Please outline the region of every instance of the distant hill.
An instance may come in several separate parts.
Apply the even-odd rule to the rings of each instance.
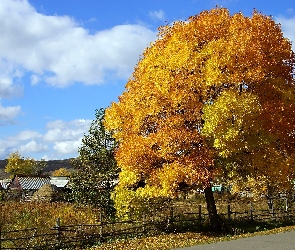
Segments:
[[[7,164],[7,160],[6,159],[4,160],[0,160],[0,169],[5,169],[5,167]]]
[[[68,159],[63,159],[65,160],[51,160],[47,161],[47,165],[45,169],[41,172],[51,172],[57,169],[61,168],[72,169],[73,167],[70,162],[72,160]]]
[[[47,173],[49,174],[55,170],[61,168],[65,168],[69,170],[69,171],[73,171],[74,170],[71,164],[70,163],[70,159],[65,159],[63,160],[51,160],[47,161],[47,165],[43,171],[41,172],[43,173]],[[3,160],[0,160],[0,179],[9,177],[9,174],[5,173],[4,171],[5,167],[7,164],[7,159]]]
[[[5,179],[9,177],[9,174],[5,173],[4,171],[5,167],[7,164],[7,160],[0,160],[0,179]]]

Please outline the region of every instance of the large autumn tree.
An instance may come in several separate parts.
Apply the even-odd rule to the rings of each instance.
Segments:
[[[115,157],[121,170],[119,183],[114,194],[114,198],[119,210],[136,198],[163,197],[174,197],[184,187],[199,187],[204,188],[211,224],[215,229],[219,228],[215,204],[211,187],[212,181],[217,178],[231,179],[265,177],[273,184],[289,183],[294,176],[293,166],[295,136],[294,81],[294,54],[289,40],[283,37],[280,26],[269,17],[255,11],[250,18],[240,13],[232,15],[224,8],[216,8],[191,17],[186,21],[180,21],[159,29],[158,39],[145,50],[126,86],[126,90],[120,97],[118,103],[113,103],[106,111],[106,125],[114,134],[119,143],[119,149]]]

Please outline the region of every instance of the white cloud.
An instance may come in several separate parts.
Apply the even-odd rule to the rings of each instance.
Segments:
[[[26,130],[19,133],[19,134],[14,137],[13,138],[18,141],[24,141],[42,137],[42,136],[39,132],[31,130]]]
[[[3,76],[3,72],[1,73],[0,74],[0,98],[9,98],[21,96],[23,91],[22,87],[20,85],[16,85],[12,83],[12,79],[5,77],[5,73]],[[1,65],[1,61],[0,64],[0,68],[2,69]]]
[[[35,141],[40,139],[43,136],[39,132],[30,130],[25,130],[13,136],[9,136],[1,140],[0,141],[0,157],[3,158],[7,158],[9,154],[13,152],[18,151],[25,154],[25,156],[27,152],[40,152],[45,150],[49,148],[45,145],[39,144]]]
[[[59,120],[48,122],[44,133],[32,130],[24,130],[15,135],[0,139],[0,158],[7,158],[9,154],[16,151],[20,152],[23,157],[30,157],[38,159],[64,159],[78,156],[78,149],[82,143],[82,139],[89,130],[92,120],[80,119],[76,119],[71,121],[67,121]],[[43,152],[43,156],[39,154]]]
[[[14,118],[20,113],[21,109],[21,107],[19,106],[11,106],[3,107],[0,102],[0,125],[4,125],[8,123],[12,123],[14,122]]]
[[[40,77],[37,75],[31,75],[31,85],[37,85],[40,80]]]
[[[156,32],[140,25],[119,25],[107,30],[99,31],[95,34],[91,34],[71,18],[67,16],[47,16],[39,13],[25,0],[1,0],[0,11],[1,34],[0,45],[0,58],[12,67],[9,73],[12,78],[12,73],[26,71],[32,72],[32,84],[36,84],[37,80],[42,79],[52,85],[62,87],[72,84],[74,82],[82,82],[86,84],[98,84],[104,82],[109,73],[119,78],[125,78],[129,76],[140,55],[145,47],[156,38]]]
[[[22,153],[39,152],[43,152],[47,150],[48,150],[48,146],[46,145],[41,144],[43,143],[37,143],[37,142],[33,140],[23,145],[20,145],[18,152],[19,151],[22,155]]]
[[[53,148],[59,153],[57,154],[78,154],[78,147],[82,146],[81,145],[81,142],[82,138],[79,139],[81,140],[72,141],[68,141],[56,142]]]
[[[150,18],[152,18],[154,20],[159,20],[164,21],[165,19],[165,13],[161,10],[157,10],[159,11],[150,11],[149,14]]]
[[[291,18],[288,19],[288,18],[281,16],[275,18],[276,22],[281,24],[282,29],[285,37],[287,37],[291,42],[292,40],[293,50],[295,50],[295,31],[294,33],[295,27],[295,16]]]
[[[7,155],[6,148],[0,148],[0,158],[3,159],[7,157]]]
[[[78,119],[69,122],[65,122],[61,120],[58,120],[51,122],[48,123],[47,126],[48,131],[46,133],[43,137],[44,141],[53,142],[60,142],[65,141],[80,140],[89,129],[91,122],[91,120]]]
[[[17,141],[7,138],[5,139],[0,140],[0,146],[1,150],[5,150],[6,151],[11,148],[17,145],[18,143]]]

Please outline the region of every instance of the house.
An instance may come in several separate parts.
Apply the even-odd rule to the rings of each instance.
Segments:
[[[41,176],[21,175],[15,175],[15,177],[13,178],[9,187],[10,193],[14,200],[21,200],[28,201],[32,195],[44,185],[47,184],[51,184],[50,182],[50,178],[47,176]]]
[[[16,175],[12,180],[12,181],[9,188],[10,190],[29,191],[35,191],[37,190],[45,184],[50,184],[50,177],[46,176],[32,176],[20,175]]]
[[[3,190],[7,190],[11,182],[11,180],[9,179],[2,179],[4,180],[0,180],[0,191],[2,189]]]
[[[58,188],[66,188],[69,182],[69,177],[63,176],[50,176],[50,182],[51,184],[56,186]]]

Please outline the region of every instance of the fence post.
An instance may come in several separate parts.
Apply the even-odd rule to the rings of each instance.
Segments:
[[[173,226],[174,216],[174,207],[173,204],[170,208],[170,222],[171,226]]]
[[[103,229],[102,213],[100,210],[99,217],[100,224],[99,231],[100,237],[102,237]]]
[[[57,235],[57,239],[58,247],[62,246],[61,245],[61,233],[60,222],[60,218],[57,218],[56,221],[56,225]]]
[[[173,204],[170,208],[170,219],[173,220],[174,214],[174,209]]]
[[[227,211],[228,209],[228,222],[232,221],[231,220],[231,210],[230,205],[229,203],[227,209],[228,207]]]
[[[273,218],[275,214],[274,213],[274,205],[272,199],[271,202],[271,213]]]
[[[145,223],[145,218],[146,220],[145,216],[146,218],[145,213],[145,211],[143,211],[142,218],[142,230],[144,234],[146,232]]]
[[[200,227],[201,230],[202,228],[202,208],[201,204],[199,204],[198,211],[198,219]]]
[[[253,210],[252,203],[250,200],[250,217],[251,223],[253,220]]]
[[[172,227],[174,213],[173,208],[173,204],[170,208],[170,214],[167,220],[166,230],[169,231],[170,231],[171,225]]]
[[[268,197],[268,204],[270,212],[272,216],[273,218],[274,216],[274,212],[273,199],[270,197]]]
[[[286,196],[285,201],[285,211],[288,212],[288,198]]]

